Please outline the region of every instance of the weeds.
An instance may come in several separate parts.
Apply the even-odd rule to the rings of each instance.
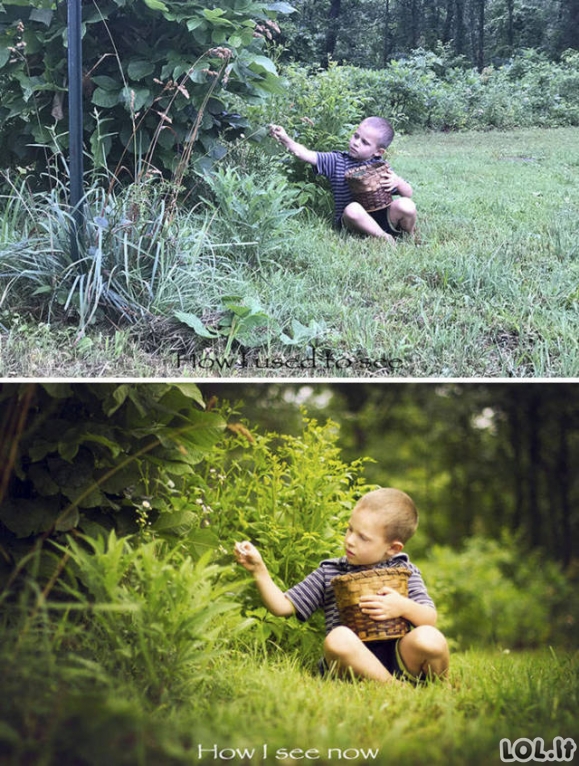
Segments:
[[[125,330],[127,318],[133,323],[134,359],[126,360],[135,375],[161,376],[176,368],[175,355],[224,359],[225,350],[236,358],[222,369],[181,366],[179,375],[309,375],[338,377],[391,375],[395,366],[373,364],[377,359],[397,360],[395,374],[401,377],[576,377],[579,367],[577,320],[577,196],[573,180],[572,129],[502,133],[472,134],[423,135],[396,139],[392,161],[397,170],[414,183],[422,245],[401,242],[394,251],[376,242],[333,232],[329,224],[305,210],[293,217],[292,189],[285,186],[277,197],[270,159],[260,158],[263,177],[224,169],[214,178],[215,197],[206,190],[204,207],[180,208],[172,221],[167,221],[163,183],[155,177],[106,199],[102,191],[92,190],[88,196],[91,259],[85,280],[76,279],[61,228],[68,223],[57,201],[31,197],[17,184],[5,202],[4,243],[0,248],[0,296],[4,310],[2,344],[6,347],[17,340],[9,316],[33,313],[53,327],[56,320],[80,324],[80,334],[99,347],[99,335],[113,322],[113,333]],[[369,362],[323,366],[309,371],[298,363],[311,356],[314,346],[319,353]],[[39,350],[33,346],[10,366],[15,375]],[[55,359],[43,358],[36,366],[54,370]],[[242,352],[249,361],[246,368],[236,363]],[[109,358],[100,368],[105,375],[113,364]],[[289,358],[297,358],[298,367],[284,366]],[[244,145],[244,164],[252,165]]]

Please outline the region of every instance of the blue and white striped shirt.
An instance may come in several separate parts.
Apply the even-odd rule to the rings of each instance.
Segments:
[[[285,594],[295,607],[298,619],[306,622],[318,608],[324,608],[327,634],[341,623],[338,611],[334,591],[331,580],[337,576],[368,569],[368,566],[355,566],[348,564],[346,556],[339,558],[329,559],[321,562],[320,566],[309,575],[301,582],[289,589]],[[407,553],[399,553],[385,562],[380,562],[375,568],[404,567],[412,571],[408,583],[408,597],[418,603],[434,608],[434,604],[427,591],[420,570],[410,562]]]
[[[315,167],[315,172],[320,175],[326,176],[329,180],[334,200],[335,225],[340,226],[342,215],[346,206],[354,200],[344,174],[351,168],[363,166],[378,161],[378,157],[371,162],[355,160],[346,152],[331,151],[333,152],[317,152],[317,163]],[[392,193],[396,194],[398,189],[394,189]]]

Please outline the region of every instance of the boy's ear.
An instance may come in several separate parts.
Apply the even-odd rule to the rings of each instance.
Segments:
[[[403,550],[404,546],[405,545],[401,542],[399,541],[395,541],[390,544],[390,550],[392,551],[392,555],[399,553]]]
[[[385,147],[378,147],[374,155],[376,159],[377,158],[382,158],[385,151],[386,151]]]

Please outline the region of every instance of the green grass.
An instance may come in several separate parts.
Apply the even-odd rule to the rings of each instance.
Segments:
[[[577,657],[549,651],[512,653],[490,650],[454,654],[449,686],[438,683],[421,688],[383,686],[373,683],[326,680],[313,675],[292,658],[267,659],[245,654],[223,654],[211,673],[197,679],[190,696],[175,704],[168,693],[161,703],[153,706],[89,664],[58,675],[48,662],[43,676],[34,676],[30,667],[21,667],[18,685],[13,668],[9,673],[2,705],[5,723],[0,725],[0,745],[9,756],[3,763],[18,766],[22,764],[101,764],[157,766],[188,764],[344,763],[377,764],[484,766],[500,763],[499,740],[542,737],[548,747],[556,736],[578,739],[577,708],[578,698]],[[374,751],[374,756],[363,758],[361,751]]]
[[[45,345],[53,375],[108,376],[116,366],[120,374],[138,377],[190,376],[275,377],[280,376],[383,377],[574,377],[579,375],[579,189],[577,182],[576,128],[423,135],[396,137],[390,157],[395,169],[412,183],[419,213],[420,247],[405,241],[393,250],[383,243],[335,233],[327,223],[307,213],[286,222],[287,240],[257,262],[241,247],[220,248],[218,241],[201,248],[194,232],[195,216],[187,215],[171,247],[181,248],[187,276],[196,287],[177,308],[196,315],[213,334],[228,313],[222,297],[234,294],[261,314],[256,324],[239,325],[215,338],[200,338],[192,329],[172,319],[171,300],[166,297],[157,323],[143,320],[127,336],[124,352],[114,361],[104,339],[109,330],[102,322],[87,329],[84,353],[53,360],[50,344]],[[2,376],[27,376],[50,366],[35,331],[21,333],[8,319],[4,322]],[[222,357],[228,341],[232,345],[231,366],[222,373],[213,359]],[[311,345],[319,347],[316,369],[311,369]],[[62,343],[58,323],[50,324],[57,346]],[[246,345],[245,367],[241,364],[237,339]],[[187,262],[187,242],[194,242],[194,256]],[[10,310],[26,316],[22,306],[11,304]],[[325,348],[334,356],[319,358]]]

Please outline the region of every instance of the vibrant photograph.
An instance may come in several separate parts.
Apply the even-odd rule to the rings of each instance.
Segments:
[[[2,668],[0,707],[0,761],[8,766],[191,766],[215,764],[337,763],[465,766],[523,762],[574,762],[578,743],[578,529],[579,387],[570,383],[232,383],[212,382],[5,382],[0,385],[0,649]]]
[[[112,0],[107,3],[2,0],[0,32],[0,378],[346,378],[500,378],[569,379],[579,377],[579,201],[577,143],[579,120],[579,13],[576,0],[300,0],[287,3],[258,0]]]

